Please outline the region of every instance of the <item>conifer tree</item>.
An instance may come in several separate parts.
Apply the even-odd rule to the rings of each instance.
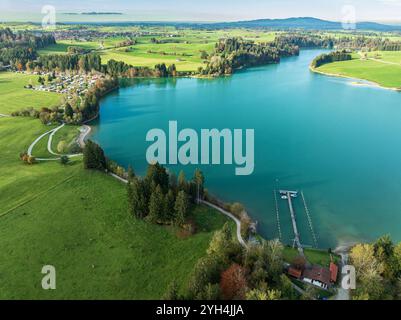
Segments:
[[[177,196],[174,208],[175,210],[175,224],[180,226],[184,224],[185,222],[189,207],[189,203],[187,194],[183,191],[179,191],[178,195]]]
[[[165,197],[164,208],[164,218],[166,222],[172,222],[175,216],[175,201],[174,192],[170,189],[166,195]]]
[[[148,218],[150,222],[155,223],[159,222],[163,220],[163,212],[164,207],[163,203],[164,201],[164,197],[160,185],[157,185],[155,191],[151,194],[149,202],[149,213]]]
[[[178,177],[178,190],[181,191],[187,192],[187,184],[186,180],[185,173],[181,170]]]
[[[148,211],[146,198],[145,189],[142,181],[135,177],[129,182],[128,187],[128,196],[130,212],[139,219],[143,218],[147,215]]]

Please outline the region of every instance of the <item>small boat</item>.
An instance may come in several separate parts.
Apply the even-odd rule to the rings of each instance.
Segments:
[[[282,198],[280,199],[287,200],[288,198],[288,197],[284,195],[280,197]]]

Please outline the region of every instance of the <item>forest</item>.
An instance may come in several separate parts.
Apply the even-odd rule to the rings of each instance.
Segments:
[[[280,62],[280,58],[299,54],[299,47],[294,45],[276,41],[271,43],[256,43],[252,41],[248,41],[241,38],[230,38],[226,39],[222,39],[216,44],[215,49],[206,68],[202,68],[198,71],[203,75],[217,76],[227,74],[232,74],[236,69],[267,64],[278,63]]]
[[[311,64],[312,69],[313,68],[317,68],[325,64],[334,62],[339,61],[343,61],[352,60],[352,56],[348,51],[344,50],[340,51],[338,51],[332,52],[328,54],[324,54],[320,55],[313,60]]]
[[[57,43],[54,36],[50,34],[44,33],[39,36],[34,35],[28,32],[22,32],[14,33],[8,28],[0,29],[0,64],[6,65],[10,65],[16,69],[19,70],[25,69],[25,64],[29,61],[34,61],[37,57],[37,49],[43,48],[49,45]]]

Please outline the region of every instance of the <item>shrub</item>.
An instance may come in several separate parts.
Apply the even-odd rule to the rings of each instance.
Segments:
[[[62,154],[67,153],[68,151],[68,145],[66,141],[62,140],[58,143],[57,147],[57,151]]]
[[[26,152],[22,152],[24,153],[20,153],[20,160],[21,160],[25,163],[31,165],[36,163],[36,158],[27,154]]]
[[[26,163],[31,165],[36,163],[36,158],[33,156],[28,156]]]
[[[64,155],[62,156],[61,156],[60,160],[61,164],[65,165],[69,163],[70,159],[68,156]]]

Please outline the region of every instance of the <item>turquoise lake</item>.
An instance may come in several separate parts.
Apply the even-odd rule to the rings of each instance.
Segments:
[[[132,165],[138,174],[143,174],[147,168],[146,151],[150,143],[144,140],[149,129],[160,128],[168,132],[168,121],[177,120],[179,129],[192,128],[199,133],[201,129],[255,129],[255,172],[249,176],[235,176],[234,166],[199,166],[205,174],[207,187],[211,193],[226,201],[237,201],[244,204],[252,217],[258,221],[258,231],[266,238],[278,238],[278,231],[273,190],[279,188],[303,191],[318,239],[319,247],[326,248],[356,241],[372,240],[383,234],[390,234],[395,241],[401,241],[401,93],[373,87],[353,85],[352,80],[328,77],[310,72],[308,68],[310,62],[323,50],[303,50],[299,57],[284,58],[280,64],[254,68],[238,72],[231,77],[212,79],[172,79],[138,80],[108,96],[102,101],[100,119],[94,124],[93,139],[102,145],[108,157],[125,166]],[[302,243],[312,245],[312,238],[301,198],[296,198],[294,202]],[[282,232],[282,240],[286,243],[292,243],[293,233],[287,203],[279,198],[279,213]],[[190,178],[195,167],[172,166],[168,168],[177,173],[182,168]]]

